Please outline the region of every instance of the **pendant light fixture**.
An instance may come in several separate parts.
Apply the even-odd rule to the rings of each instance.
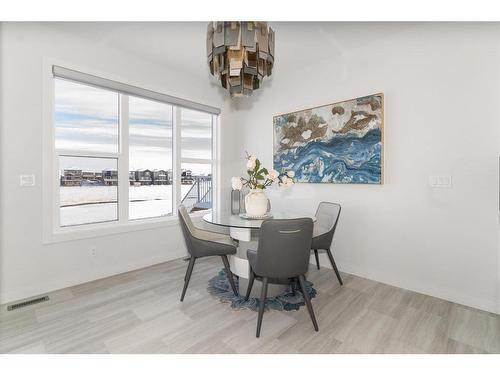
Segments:
[[[208,23],[206,43],[207,49],[207,58],[211,74],[217,78],[223,88],[227,89],[232,97],[239,96],[251,96],[254,90],[259,88],[264,77],[271,75],[274,62],[275,35],[273,30],[267,26],[267,22],[238,21],[220,21]]]

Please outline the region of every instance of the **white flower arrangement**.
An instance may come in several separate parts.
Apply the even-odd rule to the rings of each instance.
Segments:
[[[264,189],[278,181],[278,185],[284,187],[289,187],[293,185],[295,174],[293,170],[284,171],[281,173],[273,169],[269,172],[267,168],[262,167],[260,160],[254,155],[249,155],[247,152],[246,163],[248,178],[238,177],[232,177],[231,180],[232,190],[241,190],[245,185],[251,189]]]

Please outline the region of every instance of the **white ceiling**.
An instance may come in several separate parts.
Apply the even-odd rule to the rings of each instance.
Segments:
[[[54,28],[61,32],[71,33],[96,43],[128,52],[149,61],[185,71],[194,75],[207,74],[205,47],[206,22],[93,22],[89,23],[46,23],[47,27]],[[409,23],[349,23],[327,22],[271,22],[270,26],[276,31],[276,64],[307,64],[313,60],[319,60],[357,48],[416,25]]]

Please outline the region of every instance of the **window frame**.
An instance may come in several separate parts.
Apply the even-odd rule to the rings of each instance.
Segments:
[[[55,78],[52,72],[52,67],[56,65],[76,70],[107,79],[155,91],[161,94],[162,90],[143,82],[138,84],[116,76],[84,67],[80,67],[50,58],[44,58],[43,64],[42,107],[43,121],[42,189],[43,201],[43,228],[42,243],[49,243],[60,242],[97,237],[134,231],[148,230],[178,225],[177,209],[181,201],[181,164],[186,158],[181,158],[181,116],[182,106],[170,103],[165,103],[173,106],[173,129],[172,168],[173,184],[172,215],[139,219],[128,219],[129,191],[128,103],[129,95],[118,93],[119,101],[119,116],[118,153],[93,152],[55,149],[55,128],[54,124],[55,104]],[[59,221],[60,214],[59,183],[59,159],[60,155],[71,156],[78,156],[116,158],[118,165],[118,220],[61,227]],[[221,114],[211,114],[212,122],[212,161],[201,159],[212,166],[212,209],[220,208],[219,169],[220,152],[219,137],[219,130],[221,119]],[[212,210],[206,210],[190,214],[194,218],[201,217]]]

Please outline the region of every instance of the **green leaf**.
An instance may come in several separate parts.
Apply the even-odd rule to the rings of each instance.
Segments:
[[[257,172],[259,169],[261,164],[260,163],[259,159],[256,159],[255,169],[253,169]]]
[[[254,177],[258,180],[263,180],[264,178],[264,176],[259,174],[258,174]]]
[[[259,174],[261,174],[268,175],[269,173],[267,169],[266,168],[262,168],[259,172]]]
[[[259,184],[255,187],[258,189],[263,189],[266,187],[262,184]]]

